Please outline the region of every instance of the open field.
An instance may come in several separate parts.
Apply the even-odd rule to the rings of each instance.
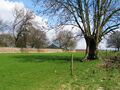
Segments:
[[[70,74],[70,65],[71,53],[56,53],[36,54],[28,54],[24,53],[22,54],[18,53],[20,54],[0,54],[0,90],[120,90],[120,73],[118,70],[114,69],[108,70],[104,69],[100,66],[101,60],[99,60],[88,62],[80,62],[83,56],[83,53],[73,53],[74,55],[74,65],[74,74],[73,78]]]

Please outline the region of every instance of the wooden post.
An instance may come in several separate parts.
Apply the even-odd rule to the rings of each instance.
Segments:
[[[74,69],[73,60],[73,53],[71,56],[71,66],[70,64],[71,73],[72,77],[74,75],[74,71],[73,73]]]
[[[106,48],[106,58],[108,55],[107,49]]]

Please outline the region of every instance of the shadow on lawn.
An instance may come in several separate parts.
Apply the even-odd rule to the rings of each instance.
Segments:
[[[15,59],[16,57],[18,61],[23,62],[38,62],[51,61],[57,61],[55,60],[65,62],[67,61],[70,61],[71,60],[71,56],[64,56],[60,55],[62,56],[58,55],[21,55],[17,56],[14,56]],[[82,61],[82,57],[79,57],[75,56],[74,59],[74,61]]]

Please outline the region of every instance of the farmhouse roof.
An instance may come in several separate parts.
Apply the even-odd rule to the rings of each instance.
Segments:
[[[50,44],[52,45],[48,46],[48,48],[58,49],[59,47],[54,44]]]

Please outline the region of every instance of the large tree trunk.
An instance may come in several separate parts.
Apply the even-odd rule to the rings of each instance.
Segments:
[[[118,46],[117,51],[120,51],[120,48]]]
[[[95,39],[93,38],[95,37],[90,37],[86,39],[87,48],[86,49],[86,59],[89,60],[93,60],[98,58],[97,53],[97,44]]]

